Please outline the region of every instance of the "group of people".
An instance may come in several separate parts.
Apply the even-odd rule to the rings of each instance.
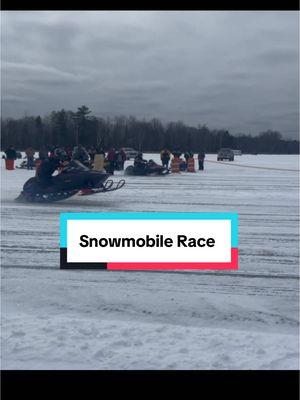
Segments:
[[[87,166],[94,164],[95,156],[99,155],[103,156],[103,166],[107,173],[113,175],[115,170],[124,170],[124,164],[127,158],[125,151],[123,149],[117,150],[113,147],[109,149],[107,153],[100,147],[92,146],[87,150],[83,145],[79,144],[73,148],[65,148],[61,146],[51,146],[48,150],[45,146],[38,151],[38,157],[39,163],[48,158],[57,158],[57,154],[59,154],[59,158],[65,161],[76,160]],[[177,149],[171,151],[165,147],[160,153],[161,162],[163,167],[168,168],[172,155],[181,159],[180,168],[183,171],[187,170],[188,160],[194,157],[194,153],[190,150],[183,152]],[[35,166],[35,161],[34,157],[36,152],[31,146],[25,150],[25,156],[27,159],[27,169],[32,170]],[[17,151],[10,145],[5,151],[7,161],[17,159]],[[204,165],[205,153],[200,151],[197,156],[199,170],[204,170]],[[141,167],[147,163],[143,158],[140,152],[134,160],[134,165]],[[185,160],[185,161],[181,158],[182,154]]]
[[[126,159],[126,154],[123,149],[118,150],[114,148],[109,149],[107,153],[105,152],[103,148],[99,148],[94,145],[87,150],[83,145],[79,144],[73,148],[60,146],[52,146],[48,148],[45,146],[40,149],[37,153],[37,159],[35,159],[36,152],[32,147],[28,147],[25,151],[25,158],[27,159],[26,168],[31,171],[35,166],[38,159],[39,163],[49,157],[51,158],[55,158],[55,152],[60,154],[60,158],[64,158],[65,161],[76,160],[80,161],[83,165],[89,166],[94,163],[95,155],[98,154],[103,156],[104,160],[104,168],[108,173],[113,174],[115,170],[123,170]],[[6,159],[10,161],[9,165],[14,163],[17,158],[17,152],[12,145],[5,150]]]
[[[102,147],[93,146],[87,150],[83,145],[79,144],[72,149],[74,150],[69,149],[59,148],[66,153],[66,160],[70,161],[71,159],[80,161],[83,164],[87,166],[94,164],[96,155],[102,155],[105,163],[103,163],[105,171],[113,175],[115,170],[123,170],[126,159],[126,154],[123,149],[117,150],[114,148],[110,148],[107,153],[106,153]],[[56,150],[58,147],[52,149],[52,152]]]
[[[183,152],[177,149],[172,152],[166,148],[165,148],[160,152],[160,156],[162,164],[165,168],[168,168],[171,157],[171,155],[180,159],[182,155],[183,154],[185,161],[186,162],[182,161],[180,168],[183,171],[187,169],[188,161],[190,158],[194,158],[194,153],[190,150],[187,151],[183,153]],[[198,160],[198,169],[200,170],[204,170],[204,165],[205,153],[202,151],[200,151],[197,156]]]
[[[108,173],[113,174],[115,170],[124,170],[124,165],[127,158],[126,154],[123,149],[117,150],[114,148],[112,148],[108,151],[107,156],[105,162],[105,168]]]
[[[54,146],[50,150],[49,155],[43,159],[37,171],[37,176],[40,181],[41,182],[46,185],[50,183],[52,175],[54,171],[65,165],[72,160],[78,161],[88,167],[95,167],[96,161],[97,163],[96,156],[103,160],[102,164],[107,173],[113,175],[116,169],[120,170],[124,169],[124,165],[126,158],[126,154],[122,149],[118,150],[111,148],[107,153],[101,148],[97,148],[93,146],[87,150],[83,145],[79,144],[72,150]]]

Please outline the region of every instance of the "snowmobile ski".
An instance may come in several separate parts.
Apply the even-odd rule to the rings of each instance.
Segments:
[[[100,193],[110,192],[118,190],[122,188],[125,184],[125,180],[123,179],[116,183],[112,180],[107,180],[103,186],[103,187],[95,189],[90,189],[87,191],[84,190],[79,192],[78,195],[81,196],[87,196]]]

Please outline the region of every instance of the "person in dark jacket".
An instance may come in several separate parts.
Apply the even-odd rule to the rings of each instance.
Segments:
[[[205,153],[202,151],[201,150],[198,154],[198,162],[199,170],[204,170],[204,165]]]
[[[89,149],[88,153],[90,157],[92,164],[94,161],[95,154],[97,154],[97,149],[93,146]]]
[[[117,150],[116,149],[115,156],[115,169],[117,170],[121,170],[122,166],[122,157],[119,151]]]
[[[79,146],[75,146],[73,150],[72,158],[79,161],[83,164],[87,166],[89,165],[90,161],[90,157],[85,147],[80,144],[77,145]]]
[[[13,146],[9,146],[4,152],[6,154],[6,158],[9,160],[15,160],[17,157],[17,153]]]
[[[162,166],[166,168],[168,168],[169,163],[171,155],[171,152],[166,148],[165,148],[161,151],[160,155],[162,163]]]
[[[120,169],[123,170],[124,170],[124,165],[127,158],[125,151],[122,149],[120,149],[119,153],[121,157],[120,165]]]
[[[188,163],[188,159],[191,158],[193,158],[194,155],[192,151],[190,149],[188,152],[187,150],[184,154],[184,157],[186,161],[186,163]]]
[[[140,151],[136,157],[135,156],[134,163],[134,167],[140,170],[141,171],[143,171],[148,168],[148,161],[144,159],[143,158],[143,153],[141,152]]]
[[[96,154],[99,154],[104,156],[105,158],[106,154],[104,150],[103,147],[97,147],[96,150]]]
[[[17,153],[13,146],[9,146],[5,151],[6,158],[5,161],[5,165],[7,170],[14,170],[14,163],[17,157]],[[5,159],[5,156],[2,157],[4,157]]]
[[[176,157],[180,158],[182,154],[182,151],[178,150],[180,149],[175,149],[172,153],[173,156]]]
[[[48,157],[43,160],[40,165],[37,171],[37,179],[40,184],[45,187],[51,186],[53,177],[52,176],[55,171],[60,167],[62,166],[64,161],[65,161],[65,152],[63,152],[59,149],[55,149],[53,156]]]
[[[38,155],[39,160],[41,160],[41,161],[47,158],[48,156],[48,152],[45,146],[44,146],[39,150]]]
[[[71,161],[73,153],[72,149],[71,147],[67,147],[66,149],[67,161]]]

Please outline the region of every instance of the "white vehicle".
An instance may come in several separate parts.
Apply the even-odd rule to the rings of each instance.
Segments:
[[[229,148],[221,148],[218,153],[217,157],[217,161],[221,161],[225,160],[234,161],[234,155],[233,151]]]
[[[138,155],[138,151],[137,151],[132,148],[123,148],[124,153],[125,152],[127,160],[131,160],[129,159],[134,158]]]
[[[233,150],[234,155],[239,156],[243,155],[242,154],[242,151],[240,150],[236,150],[238,149],[234,150],[233,148],[232,152]]]

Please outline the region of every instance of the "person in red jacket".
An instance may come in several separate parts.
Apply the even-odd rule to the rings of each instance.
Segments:
[[[116,153],[114,148],[111,148],[108,152],[107,157],[108,163],[109,161],[109,165],[108,169],[109,173],[113,175],[114,173],[116,161]]]

